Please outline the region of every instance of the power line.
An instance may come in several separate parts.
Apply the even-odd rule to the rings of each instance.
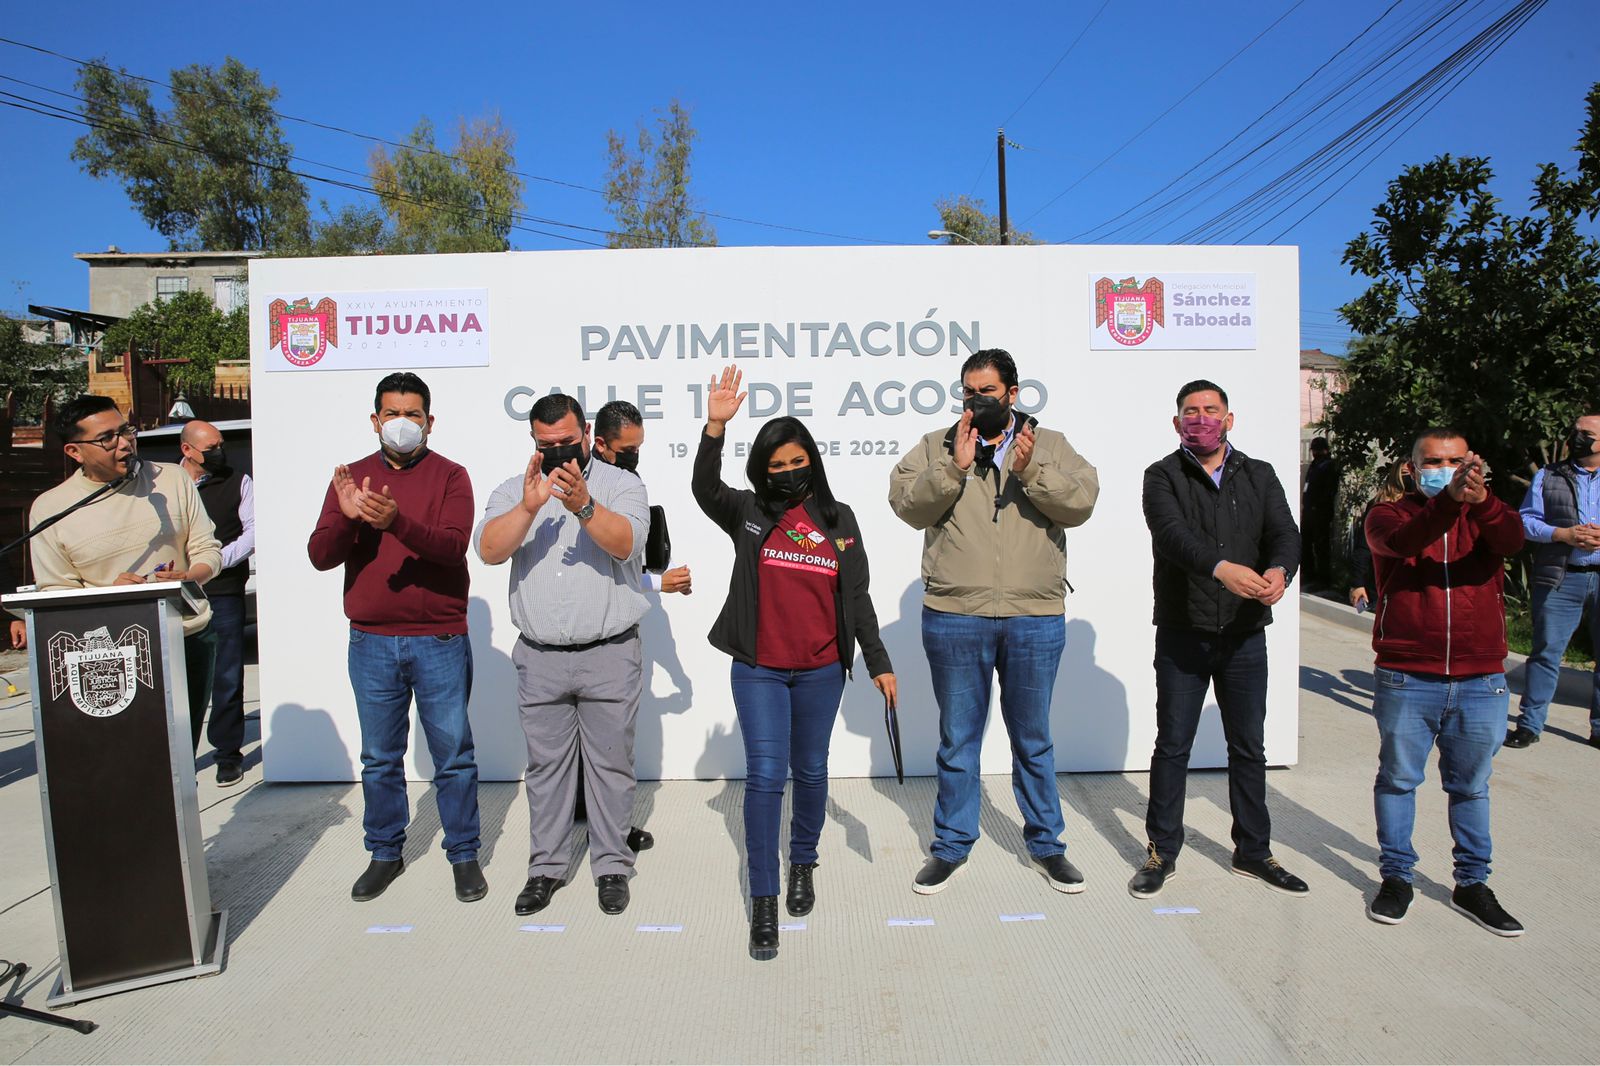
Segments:
[[[268,108],[271,114],[280,119],[394,148],[439,156],[457,162],[465,162],[459,156],[439,149],[406,144],[376,135]],[[0,43],[60,59],[83,68],[96,68],[162,88],[169,92],[184,92],[171,84],[150,77],[112,68],[106,63],[78,58],[43,46],[0,35]],[[707,211],[699,211],[704,216],[734,223],[863,243],[888,245],[904,243],[817,230]],[[564,180],[517,170],[507,171],[527,180],[607,197],[606,190]],[[625,197],[645,206],[652,206],[659,202],[640,197]]]
[[[1100,7],[1063,53],[1017,107],[999,124],[1002,129],[1010,124],[1011,120],[1021,111],[1050,79],[1061,65],[1070,55],[1088,32],[1092,28],[1109,5],[1110,0],[1103,0]]]
[[[1219,74],[1291,14],[1304,4],[1305,0],[1295,0],[1292,6],[1166,109],[1059,193],[1053,196],[1018,224],[1024,225],[1050,207],[1126,149],[1211,80]]]
[[[1277,110],[1360,40],[1371,32],[1397,8],[1403,0],[1393,0],[1389,7],[1354,37],[1343,45],[1297,85],[1223,144],[1191,167],[1181,170],[1164,185],[1133,205],[1107,220],[1069,237],[1065,243],[1074,243],[1117,222],[1186,179],[1192,178],[1199,184],[1197,175],[1204,166]],[[1240,158],[1247,158],[1258,148]]]
[[[252,165],[313,181],[371,195],[378,195],[374,189],[337,179],[296,170],[292,168],[246,157],[218,154],[171,138],[96,121],[51,104],[0,90],[0,101],[0,105],[93,128],[130,132],[137,136],[199,153],[209,158]],[[607,247],[599,242],[512,223],[508,228],[595,247]],[[487,213],[395,194],[395,199],[427,207],[441,207],[488,219]]]
[[[612,230],[564,222],[510,209],[507,214],[513,218],[542,225],[548,225],[609,236]],[[369,180],[368,173],[290,153],[288,159],[327,170]],[[91,101],[84,97],[0,73],[0,79],[89,105]],[[157,116],[154,120],[159,127],[198,137],[201,131]],[[56,109],[74,117],[81,113],[18,95],[0,92],[16,99]],[[442,209],[457,211],[470,209],[463,206],[436,201],[411,200],[410,202],[431,204]],[[136,125],[119,125],[112,128],[137,136],[144,136],[145,132]],[[123,106],[117,106],[118,113],[136,123],[142,121],[142,117]],[[208,149],[184,142],[181,146],[203,154],[210,154]],[[234,156],[232,161],[249,163],[253,165],[266,165],[252,158]],[[394,199],[394,194],[368,188],[364,190],[382,197],[387,195]],[[485,217],[490,217],[486,209]]]
[[[1248,238],[1376,148],[1388,147],[1380,143],[1386,134],[1421,109],[1412,125],[1419,121],[1536,13],[1548,0],[1522,0],[1395,95],[1314,152],[1248,196],[1176,238],[1177,243],[1203,243],[1222,239],[1224,234],[1250,227],[1240,240]],[[1263,222],[1256,222],[1280,202],[1285,204]],[[1310,189],[1299,191],[1322,174]]]

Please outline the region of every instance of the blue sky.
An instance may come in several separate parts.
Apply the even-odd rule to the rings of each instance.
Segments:
[[[162,78],[173,67],[236,56],[280,89],[280,111],[398,140],[425,114],[446,129],[458,119],[498,111],[516,132],[519,170],[593,188],[603,184],[605,130],[631,128],[675,97],[690,107],[699,133],[692,187],[706,211],[875,242],[926,244],[937,198],[971,192],[995,206],[994,135],[1000,123],[1022,148],[1007,155],[1011,220],[1048,241],[1070,240],[1188,175],[1208,176],[1200,164],[1383,14],[1383,21],[1233,148],[1295,113],[1310,94],[1436,15],[1440,28],[1349,92],[1367,95],[1337,122],[1295,124],[1275,144],[1306,136],[1276,160],[1252,159],[1173,207],[1215,197],[1183,220],[1156,217],[1139,235],[1164,243],[1279,174],[1510,8],[1514,0],[1324,0],[1129,4],[1078,0],[1053,4],[567,5],[391,3],[369,14],[330,4],[237,5],[213,17],[128,4],[10,5],[0,35]],[[1362,288],[1338,259],[1400,168],[1444,152],[1490,156],[1501,196],[1520,208],[1538,163],[1570,164],[1587,86],[1600,76],[1600,30],[1592,0],[1551,0],[1511,39],[1392,144],[1335,176],[1248,240],[1301,246],[1303,345],[1343,350],[1333,310]],[[87,306],[87,270],[73,252],[161,250],[165,240],[143,225],[117,182],[89,179],[68,156],[79,127],[0,106],[0,309],[29,303]],[[597,194],[530,179],[525,211],[571,225],[604,228],[609,221]],[[284,128],[301,157],[363,170],[369,142],[290,122]],[[0,43],[0,75],[70,92],[77,68],[61,60]],[[723,245],[853,244],[859,241],[713,218]],[[582,246],[518,231],[518,249]],[[338,203],[356,194],[314,184],[312,196]],[[1,91],[49,99],[43,91],[0,80]],[[1328,203],[1286,233],[1278,233],[1331,193]]]

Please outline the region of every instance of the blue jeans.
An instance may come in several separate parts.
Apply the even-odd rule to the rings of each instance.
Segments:
[[[1024,837],[1029,854],[1039,859],[1066,852],[1059,838],[1065,830],[1057,786],[1049,715],[1054,682],[1065,643],[1064,616],[976,617],[923,608],[922,636],[940,716],[940,742],[937,756],[938,790],[934,819],[935,837],[930,854],[951,863],[965,858],[979,837],[981,742],[988,715],[992,680],[999,675],[1001,712],[1012,745],[1014,794],[1025,824]]]
[[[1566,572],[1557,588],[1535,585],[1532,596],[1532,650],[1526,665],[1525,690],[1521,698],[1516,725],[1537,735],[1543,732],[1550,704],[1557,687],[1562,656],[1587,609],[1593,646],[1600,648],[1600,581],[1600,572]],[[1600,735],[1600,668],[1596,669],[1591,698],[1590,735]]]
[[[348,666],[360,722],[365,845],[376,861],[400,860],[409,818],[404,765],[413,695],[435,769],[433,781],[443,834],[442,845],[451,864],[476,860],[479,847],[478,773],[467,710],[474,670],[468,636],[384,636],[350,628]]]
[[[782,796],[787,775],[792,768],[794,783],[790,839],[790,863],[817,862],[817,846],[824,820],[827,794],[827,762],[830,739],[843,690],[844,673],[837,663],[806,671],[753,667],[734,661],[731,672],[732,689],[745,749],[747,768],[744,802],[744,820],[751,896],[777,896],[780,884],[778,850]]]
[[[1417,858],[1411,840],[1415,816],[1415,791],[1424,779],[1429,754],[1435,742],[1439,746],[1441,783],[1448,796],[1449,822],[1454,843],[1454,879],[1459,886],[1487,881],[1490,871],[1491,844],[1488,784],[1494,756],[1503,743],[1509,699],[1504,673],[1452,679],[1405,673],[1377,667],[1373,713],[1380,731],[1380,764],[1374,787],[1374,802],[1380,850],[1380,875],[1410,881]]]

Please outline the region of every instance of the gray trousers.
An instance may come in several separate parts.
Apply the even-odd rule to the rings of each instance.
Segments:
[[[592,877],[633,874],[634,854],[627,846],[635,789],[633,742],[642,682],[641,644],[636,628],[610,642],[577,651],[518,641],[511,655],[518,674],[519,711],[529,753],[525,783],[530,815],[530,854],[528,875],[567,879],[580,749],[583,757]]]

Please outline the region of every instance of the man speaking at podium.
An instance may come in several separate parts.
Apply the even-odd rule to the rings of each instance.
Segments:
[[[35,500],[30,513],[30,528],[74,506],[109,484],[117,486],[37,535],[31,543],[35,581],[41,590],[92,588],[180,580],[206,583],[221,567],[221,547],[191,477],[178,466],[141,461],[136,457],[135,432],[110,398],[86,393],[63,405],[54,416],[66,455],[80,466],[76,472]],[[198,748],[205,710],[211,695],[216,639],[210,628],[211,612],[208,602],[196,615],[182,620],[192,742]]]

